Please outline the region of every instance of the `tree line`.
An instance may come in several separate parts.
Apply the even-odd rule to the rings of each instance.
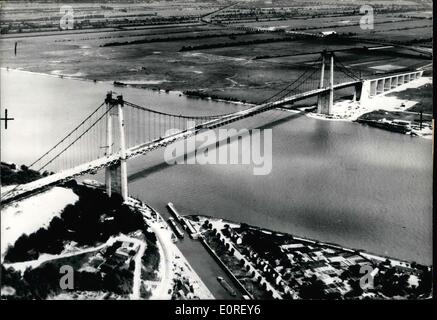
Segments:
[[[115,195],[108,197],[103,191],[80,186],[73,182],[72,189],[79,196],[79,200],[75,204],[71,204],[65,207],[59,217],[54,217],[47,228],[41,228],[35,232],[29,235],[24,234],[18,238],[14,245],[7,250],[5,257],[5,262],[17,262],[37,259],[41,253],[56,254],[61,253],[64,248],[64,242],[69,241],[74,241],[80,245],[93,245],[97,243],[105,242],[111,236],[120,233],[127,233],[138,230],[144,230],[144,223],[142,215],[139,211],[133,210],[128,206],[123,203],[122,199],[119,195]]]

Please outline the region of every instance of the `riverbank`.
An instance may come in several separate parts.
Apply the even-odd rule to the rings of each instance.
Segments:
[[[307,112],[307,116],[313,118],[321,120],[337,121],[358,122],[364,120],[360,122],[391,131],[393,131],[390,124],[384,125],[384,119],[388,118],[411,121],[411,112],[408,110],[416,110],[418,105],[422,104],[415,95],[416,100],[409,100],[397,97],[407,90],[421,88],[431,85],[430,90],[432,91],[432,77],[423,77],[414,81],[389,91],[383,96],[373,97],[371,105],[370,103],[363,107],[359,102],[348,100],[343,100],[339,101],[334,104],[332,114],[327,116],[313,112],[316,106],[298,108],[299,110]],[[23,70],[19,68],[14,69],[10,68],[1,67],[2,70],[15,72],[19,72],[63,79],[76,80],[95,83],[96,84],[101,83],[113,86],[115,91],[122,88],[130,88],[154,91],[159,93],[172,94],[180,97],[183,95],[187,98],[195,100],[231,104],[240,107],[248,108],[255,105],[237,96],[224,96],[205,91],[193,90],[178,91],[178,90],[161,89],[155,85],[166,83],[166,80],[154,81],[147,80],[143,84],[141,81],[129,80],[122,82],[118,82],[91,80],[81,76],[34,72]],[[417,123],[406,133],[432,140],[432,133],[431,120],[429,115],[425,115],[423,124],[421,130],[417,122],[420,115],[416,114],[416,118],[412,119]],[[389,116],[384,117],[379,116],[381,111]],[[279,108],[286,111],[294,111],[284,108]],[[428,110],[430,106],[424,106]]]
[[[49,73],[29,71],[19,68],[0,67],[0,70],[8,72],[17,72],[25,74],[42,76],[52,78],[78,81],[96,84],[104,84],[113,87],[114,91],[117,91],[124,88],[130,88],[153,92],[168,94],[172,94],[180,97],[184,96],[185,98],[202,101],[209,101],[246,107],[249,108],[255,105],[246,101],[231,97],[220,97],[215,95],[203,94],[197,94],[192,91],[183,91],[172,89],[164,89],[157,86],[169,81],[163,80],[129,80],[119,81],[97,80],[90,79],[79,75],[75,75],[63,74],[55,72]]]
[[[391,131],[395,131],[392,124],[393,120],[409,121],[412,125],[411,129],[404,132],[428,139],[432,139],[432,132],[431,123],[432,117],[431,112],[423,117],[424,121],[420,129],[419,118],[420,116],[416,106],[422,103],[419,96],[416,95],[414,100],[409,100],[402,94],[408,90],[423,88],[432,92],[432,77],[423,77],[398,87],[387,92],[385,94],[374,97],[363,106],[359,101],[348,100],[344,100],[334,103],[331,115],[324,115],[313,112],[309,112],[306,116],[321,120],[336,121],[361,122],[359,121],[367,123],[377,122],[375,126]],[[425,114],[432,107],[432,101],[426,98],[427,104],[431,103],[431,106],[422,106],[425,110]]]
[[[385,299],[425,299],[431,295],[431,267],[424,266],[391,258],[367,253],[363,251],[346,248],[333,244],[308,239],[244,224],[236,223],[221,219],[202,216],[190,216],[193,222],[201,233],[205,242],[212,246],[211,250],[233,275],[236,280],[240,278],[252,297],[259,297],[260,289],[270,296],[276,299],[362,299],[366,298]],[[363,267],[370,272],[370,276],[375,280],[375,287],[363,287],[357,286],[361,280]],[[254,283],[258,283],[260,287],[255,290]],[[391,282],[401,281],[397,284]]]
[[[128,203],[134,207],[140,209],[145,219],[157,237],[160,250],[163,254],[164,259],[159,271],[161,282],[158,286],[158,289],[155,288],[152,298],[161,300],[166,299],[181,298],[196,299],[214,299],[214,297],[199,276],[173,241],[174,237],[171,228],[162,216],[154,209],[138,200],[133,198],[129,198]],[[174,292],[173,288],[179,286],[180,281],[183,287],[187,286],[193,289],[191,293],[185,292],[182,297],[180,292]]]
[[[351,253],[358,253],[365,256],[374,258],[381,261],[389,261],[396,265],[407,266],[416,264],[416,262],[412,260],[405,260],[401,259],[391,256],[385,256],[378,254],[362,249],[357,249],[346,247],[344,245],[312,239],[302,235],[291,235],[284,232],[278,231],[263,227],[258,226],[248,225],[246,223],[238,222],[224,218],[208,216],[209,215],[191,215],[190,218],[193,221],[201,221],[203,222],[207,220],[214,223],[216,227],[218,226],[222,228],[226,225],[228,225],[234,228],[240,228],[243,226],[248,226],[254,230],[258,230],[263,233],[281,236],[290,235],[295,239],[308,244],[309,245],[319,245],[327,247],[327,248],[336,249]],[[199,230],[201,229],[199,223],[195,224]]]

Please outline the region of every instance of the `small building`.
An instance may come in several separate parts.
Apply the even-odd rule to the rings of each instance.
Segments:
[[[120,247],[116,250],[115,254],[121,256],[123,256],[127,258],[136,254],[139,248],[139,245],[135,243],[131,242],[124,241]]]
[[[328,30],[330,31],[322,31],[318,34],[323,37],[335,35],[337,34],[337,32],[332,30]]]

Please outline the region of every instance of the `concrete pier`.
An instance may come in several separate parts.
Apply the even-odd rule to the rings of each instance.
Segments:
[[[379,78],[370,79],[362,81],[361,93],[356,95],[361,97],[359,99],[361,105],[368,103],[375,96],[384,94],[389,91],[419,78],[423,76],[423,71],[421,70],[407,72],[402,74],[390,75]]]

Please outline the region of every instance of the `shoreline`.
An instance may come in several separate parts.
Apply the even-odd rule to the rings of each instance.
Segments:
[[[349,100],[340,100],[333,104],[334,111],[332,115],[326,116],[313,111],[317,106],[302,107],[295,110],[282,107],[276,108],[279,110],[297,113],[304,112],[306,116],[313,119],[325,121],[356,122],[363,115],[379,110],[391,112],[406,112],[420,101],[411,101],[394,97],[386,97],[390,94],[403,91],[410,88],[417,88],[428,84],[432,84],[432,77],[422,77],[401,87],[394,88],[382,95],[373,98],[373,105],[380,103],[384,103],[388,98],[392,103],[395,101],[403,103],[406,106],[402,109],[392,106],[386,109],[375,107],[361,107],[360,102]],[[180,90],[167,90],[150,87],[144,87],[141,83],[135,84],[133,80],[127,80],[133,83],[123,83],[123,81],[99,80],[94,80],[78,76],[46,73],[30,71],[19,68],[0,67],[0,70],[26,73],[62,79],[82,81],[85,82],[107,84],[117,88],[116,82],[121,83],[120,87],[142,90],[146,90],[154,92],[178,95],[180,97],[184,96],[187,99],[192,99],[217,102],[239,106],[245,106],[249,108],[257,105],[253,103],[244,102],[238,99],[227,99],[215,98],[209,95],[199,96],[188,94]],[[421,132],[418,130],[412,130],[404,134],[423,138],[428,140],[432,140],[432,130],[429,132]],[[380,127],[380,129],[393,132],[394,131]],[[418,84],[417,80],[423,80]],[[347,111],[350,111],[348,115]]]
[[[410,265],[413,261],[407,260],[403,260],[390,256],[385,256],[371,252],[369,252],[364,249],[357,249],[345,247],[341,245],[334,243],[326,242],[314,239],[307,238],[307,237],[278,231],[258,226],[255,226],[246,224],[249,228],[257,230],[278,235],[287,235],[291,236],[295,239],[304,242],[330,247],[341,250],[349,252],[355,252],[361,256],[365,256],[372,257],[376,259],[380,259],[382,261],[388,260],[397,264],[406,264]],[[213,220],[218,222],[222,222],[227,224],[231,224],[235,226],[240,226],[246,223],[237,222],[232,220],[205,215],[188,215],[184,217],[205,218],[209,220]]]
[[[215,299],[213,295],[198,274],[193,268],[187,259],[176,245],[171,239],[173,232],[171,228],[166,221],[158,211],[146,203],[130,196],[128,201],[130,201],[133,207],[139,206],[141,208],[149,211],[156,215],[156,219],[149,217],[147,221],[150,227],[156,235],[160,245],[161,249],[167,257],[167,261],[164,262],[163,268],[169,268],[172,270],[167,270],[167,273],[170,272],[174,279],[175,273],[174,268],[180,268],[185,266],[189,269],[184,271],[186,276],[194,282],[199,290],[199,298],[203,300],[208,300]],[[162,297],[157,296],[153,296],[154,299],[162,299]],[[176,263],[176,267],[172,265]],[[181,268],[178,272],[182,272]],[[169,277],[168,273],[166,277]]]
[[[310,118],[323,121],[333,121],[342,122],[355,123],[361,125],[366,125],[377,129],[381,129],[388,132],[396,133],[405,135],[409,135],[413,137],[417,137],[422,138],[428,140],[432,140],[433,138],[432,131],[423,133],[418,130],[412,130],[405,133],[399,132],[392,130],[388,127],[383,127],[384,124],[377,121],[376,120],[372,121],[368,120],[366,121],[357,119],[353,120],[341,118],[329,118],[322,115],[310,112],[307,112],[305,115]],[[367,123],[373,122],[382,126],[374,126]]]
[[[408,113],[412,114],[417,112],[408,111],[413,107],[420,102],[418,101],[399,98],[393,94],[402,92],[408,89],[412,89],[419,88],[432,83],[432,77],[422,77],[402,86],[401,86],[388,91],[382,95],[376,96],[369,100],[366,106],[362,106],[360,102],[354,101],[349,99],[338,101],[334,103],[332,113],[331,115],[325,115],[314,112],[306,112],[307,117],[319,120],[328,121],[359,122],[362,115],[370,114],[377,111],[390,112]],[[432,140],[432,130],[421,129],[421,131],[416,129],[412,129],[403,134],[425,138],[423,139]],[[384,122],[379,122],[375,117],[374,121],[381,125],[379,128],[384,130],[394,132],[389,128],[384,128]]]
[[[275,232],[247,224],[236,224],[226,219],[210,218],[196,214],[194,223],[206,241],[210,243],[215,253],[237,279],[242,279],[246,285],[246,279],[250,279],[248,284],[255,299],[263,299],[265,293],[275,299],[326,299],[334,294],[336,298],[344,300],[365,299],[369,297],[374,297],[378,299],[427,299],[432,296],[432,289],[417,289],[424,286],[418,284],[431,276],[432,266],[422,264],[369,253],[363,250],[355,250],[332,244],[295,236],[289,233]],[[374,287],[367,288],[361,287],[362,291],[356,291],[353,286],[363,279],[359,274],[363,274],[363,268],[368,268],[372,279],[378,280],[378,284]],[[310,278],[320,280],[321,292],[308,293],[304,289],[313,282]],[[396,289],[391,287],[390,282],[396,281],[396,277],[406,277],[406,283],[402,284],[403,288]],[[255,290],[251,282],[255,282],[261,286],[260,291]],[[356,275],[352,268],[360,271]],[[393,280],[392,272],[396,276]]]
[[[7,72],[11,71],[16,72],[21,72],[23,73],[37,75],[51,77],[62,79],[70,80],[74,80],[87,82],[98,83],[104,83],[104,81],[95,80],[97,81],[95,81],[90,79],[77,77],[76,76],[57,74],[59,75],[55,74],[48,73],[25,70],[21,68],[17,68],[3,67],[4,66],[0,67],[0,70],[3,70]]]
[[[243,102],[237,99],[235,100],[218,99],[208,96],[202,97],[198,97],[186,94],[182,91],[178,90],[167,90],[155,88],[141,87],[143,84],[128,83],[124,83],[121,81],[114,81],[122,84],[118,87],[130,88],[141,90],[146,90],[155,92],[160,93],[169,93],[178,95],[183,96],[188,99],[199,99],[201,100],[218,102],[250,107],[255,106],[255,104],[251,103]],[[13,68],[1,66],[0,69],[8,72],[10,71],[43,76],[56,78],[68,80],[73,80],[94,83],[109,84],[116,88],[117,88],[113,80],[94,80],[82,77],[71,75],[54,74],[48,73],[31,71],[20,68]],[[132,82],[135,80],[130,80],[128,81]]]

